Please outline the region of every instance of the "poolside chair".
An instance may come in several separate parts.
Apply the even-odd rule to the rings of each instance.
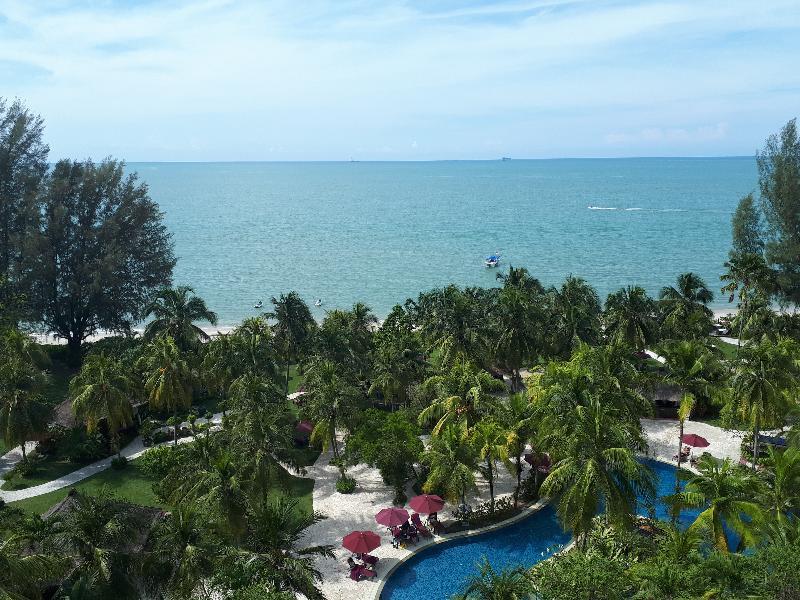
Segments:
[[[370,566],[373,567],[378,563],[379,559],[378,557],[372,555],[366,554],[361,555],[361,559],[365,564]]]
[[[350,570],[350,578],[355,581],[359,581],[378,576],[375,572],[363,566],[356,566]]]
[[[431,532],[422,522],[418,513],[413,513],[410,519],[413,525],[420,534],[424,537],[432,537],[433,534]]]

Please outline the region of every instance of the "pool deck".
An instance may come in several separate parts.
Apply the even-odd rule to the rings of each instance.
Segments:
[[[330,600],[377,600],[385,582],[396,567],[419,550],[431,545],[505,526],[510,522],[523,518],[538,507],[538,503],[507,521],[479,530],[436,537],[432,540],[422,540],[410,550],[393,548],[386,528],[375,523],[374,516],[380,509],[392,506],[393,491],[383,483],[378,470],[362,464],[347,470],[359,484],[354,494],[343,495],[334,491],[339,469],[329,465],[332,454],[328,452],[322,454],[315,464],[308,469],[307,476],[316,479],[313,494],[314,509],[329,517],[306,531],[305,539],[308,544],[331,544],[335,546],[335,559],[316,559],[315,566],[323,575],[322,591]],[[382,535],[382,545],[371,553],[379,558],[376,579],[357,582],[350,579],[345,559],[352,554],[341,546],[342,537],[354,530],[372,530]],[[742,433],[723,429],[700,422],[686,421],[684,433],[695,433],[708,439],[711,445],[704,450],[719,458],[739,459]],[[657,419],[643,419],[642,424],[651,448],[650,456],[671,463],[677,447],[678,421]],[[495,486],[496,497],[511,495],[516,481],[504,468],[500,468]],[[488,499],[488,485],[478,476],[478,494],[467,500],[473,505]],[[415,494],[408,488],[407,493],[409,498]],[[446,506],[444,512],[448,515],[450,508]]]

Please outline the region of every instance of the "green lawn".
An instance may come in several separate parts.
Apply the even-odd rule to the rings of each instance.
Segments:
[[[15,490],[27,488],[53,480],[79,469],[81,466],[69,461],[65,458],[50,459],[49,457],[43,460],[40,467],[36,472],[24,477],[16,476],[9,480],[5,480],[0,488],[3,490]]]
[[[133,459],[125,470],[108,469],[78,483],[74,487],[83,493],[96,494],[104,487],[115,495],[130,502],[146,506],[163,507],[151,489],[156,480],[146,475],[138,469],[137,461]],[[312,479],[296,477],[285,471],[279,481],[279,488],[269,493],[270,498],[284,495],[299,499],[299,510],[309,512],[313,509],[312,495],[314,483]],[[32,498],[11,503],[9,504],[31,513],[43,513],[66,496],[71,488],[67,487],[53,492]]]
[[[303,376],[298,373],[298,369],[297,365],[292,365],[290,368],[290,376],[288,389],[288,393],[291,394],[297,391],[303,380]],[[282,379],[286,380],[285,379],[285,370],[282,375]]]
[[[723,354],[725,359],[730,360],[734,360],[737,355],[737,346],[733,344],[723,341],[719,339],[715,339],[712,341],[712,345],[719,349]]]

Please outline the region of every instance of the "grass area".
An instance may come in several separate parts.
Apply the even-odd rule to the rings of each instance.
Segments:
[[[152,489],[153,479],[149,477],[139,470],[136,459],[123,470],[108,469],[82,481],[73,486],[81,492],[89,494],[97,494],[104,488],[121,498],[140,505],[161,507]],[[32,498],[11,503],[11,505],[31,513],[43,513],[66,496],[71,488],[67,487],[62,489]]]
[[[164,507],[158,500],[152,488],[156,480],[142,472],[138,467],[137,460],[132,460],[125,470],[108,469],[82,481],[73,486],[81,492],[92,495],[97,494],[104,488],[118,497],[133,503],[147,506]],[[298,499],[298,510],[308,512],[313,510],[312,491],[313,493],[314,480],[294,476],[284,471],[279,480],[279,486],[268,494],[268,497],[285,496]],[[65,497],[71,488],[67,487],[50,493],[24,500],[17,501],[9,504],[27,512],[41,514]]]
[[[289,372],[290,376],[288,390],[289,395],[296,392],[303,381],[303,376],[299,374],[297,365],[292,365]],[[282,375],[282,379],[285,379],[285,370]]]
[[[737,346],[719,339],[713,339],[712,345],[720,350],[723,354],[726,360],[732,360],[736,359],[737,353]]]
[[[17,490],[26,488],[41,484],[59,478],[82,467],[62,457],[51,459],[48,457],[41,461],[40,466],[35,472],[24,477],[18,476],[14,476],[10,479],[5,480],[0,489],[5,490]]]

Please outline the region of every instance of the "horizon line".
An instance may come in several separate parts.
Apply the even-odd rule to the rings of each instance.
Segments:
[[[542,161],[583,160],[589,161],[614,160],[648,160],[681,159],[695,160],[708,159],[737,159],[750,158],[755,159],[755,154],[751,155],[674,155],[652,156],[617,156],[607,157],[599,156],[577,157],[564,156],[537,158],[520,158],[510,157],[488,158],[418,159],[275,159],[223,160],[136,160],[118,159],[127,164],[141,163],[164,164],[247,164],[270,163],[411,163],[462,162],[489,162]],[[83,160],[95,160],[90,157]],[[115,157],[109,156],[102,159],[109,158]]]

